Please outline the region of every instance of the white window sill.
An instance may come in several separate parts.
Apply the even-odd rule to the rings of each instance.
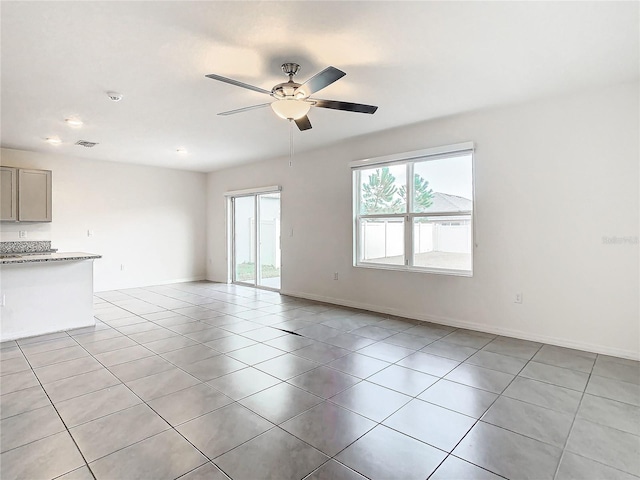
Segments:
[[[435,268],[413,267],[401,265],[391,265],[361,262],[353,265],[354,267],[359,268],[404,272],[442,275],[466,277],[473,277],[473,271],[439,269]]]

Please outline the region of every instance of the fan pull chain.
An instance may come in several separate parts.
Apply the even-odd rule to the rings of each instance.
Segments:
[[[294,140],[293,133],[294,135],[293,126],[293,122],[290,118],[289,123],[290,121],[290,147],[289,158],[290,156],[289,163],[289,167],[292,167],[292,163],[294,152]]]

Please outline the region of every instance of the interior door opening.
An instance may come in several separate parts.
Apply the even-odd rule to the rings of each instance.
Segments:
[[[269,192],[232,197],[232,282],[275,290],[279,290],[281,286],[280,213],[280,192]]]

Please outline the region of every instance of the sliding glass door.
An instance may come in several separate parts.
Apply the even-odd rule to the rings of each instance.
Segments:
[[[256,254],[255,250],[256,240],[255,221],[256,213],[255,196],[246,196],[233,198],[233,222],[234,230],[233,234],[234,282],[245,283],[256,285]]]
[[[232,238],[233,282],[278,290],[280,289],[280,192],[272,192],[232,197]]]
[[[263,194],[257,196],[257,200],[259,216],[258,229],[258,256],[257,285],[280,290],[280,288],[280,194],[280,192],[275,193]]]

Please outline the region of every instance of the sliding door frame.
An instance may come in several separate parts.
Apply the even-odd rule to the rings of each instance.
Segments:
[[[231,283],[240,285],[249,286],[270,291],[279,292],[281,289],[261,285],[262,275],[260,240],[260,196],[265,194],[276,193],[280,194],[281,190],[280,185],[260,188],[241,190],[226,192],[225,196],[228,202],[226,210],[229,216],[229,220],[227,223],[228,232],[227,239],[228,246],[227,251],[229,257],[228,266],[230,270],[228,277]],[[254,207],[254,217],[253,232],[249,233],[255,235],[255,243],[253,247],[253,253],[255,260],[255,267],[253,283],[236,280],[237,267],[236,262],[236,220],[235,216],[236,206],[236,198],[253,197]],[[278,239],[278,249],[281,246],[280,239]]]

